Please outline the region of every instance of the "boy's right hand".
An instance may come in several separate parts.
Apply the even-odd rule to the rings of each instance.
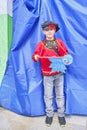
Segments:
[[[34,54],[34,57],[35,61],[39,61],[40,56],[36,54],[35,56]]]

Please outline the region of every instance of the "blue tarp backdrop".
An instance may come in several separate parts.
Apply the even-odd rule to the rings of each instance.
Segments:
[[[87,0],[82,1],[80,0],[14,0],[13,3],[13,39],[7,63],[6,71],[5,72],[0,89],[0,106],[2,106],[19,114],[21,114],[29,116],[37,116],[44,115],[45,113],[45,107],[43,97],[43,92],[44,94],[43,87],[42,76],[41,72],[40,63],[35,63],[32,59],[32,55],[36,46],[37,43],[44,38],[44,36],[41,29],[41,23],[42,23],[46,20],[50,20],[54,21],[59,24],[60,28],[60,30],[56,33],[56,37],[61,38],[65,43],[70,53],[73,57],[73,62],[69,67],[68,65],[67,71],[65,75],[65,84],[66,110],[66,114],[76,114],[87,115],[87,56],[87,4]],[[54,109],[56,109],[55,100],[54,102]]]

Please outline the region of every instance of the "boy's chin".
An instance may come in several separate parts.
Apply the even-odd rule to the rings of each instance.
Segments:
[[[53,38],[53,36],[49,36],[48,38]]]

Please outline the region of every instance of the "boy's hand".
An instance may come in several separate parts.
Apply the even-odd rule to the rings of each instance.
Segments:
[[[34,57],[35,61],[39,61],[40,56],[39,55],[35,55]]]

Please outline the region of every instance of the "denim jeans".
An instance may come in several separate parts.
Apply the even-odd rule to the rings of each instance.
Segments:
[[[57,108],[58,116],[61,117],[65,115],[64,112],[65,112],[65,108],[64,104],[65,106],[64,99],[64,83],[63,85],[64,81],[64,75],[61,73],[53,76],[44,76],[44,99],[46,107],[46,115],[50,117],[52,117],[54,115],[53,104],[52,106],[53,102],[53,90],[55,86],[56,103],[57,105],[58,110]]]

